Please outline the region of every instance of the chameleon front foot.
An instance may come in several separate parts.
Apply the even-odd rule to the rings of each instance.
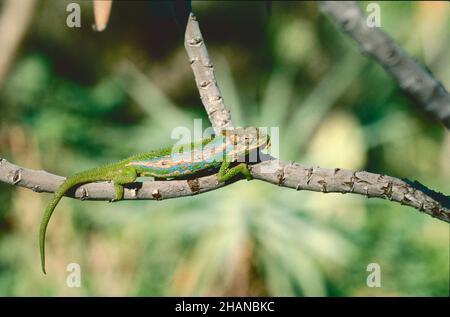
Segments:
[[[219,170],[218,175],[218,181],[221,182],[225,182],[239,174],[241,174],[248,180],[252,180],[253,178],[248,168],[247,164],[243,163],[241,163],[234,167],[230,168],[229,167],[231,163],[227,162],[223,162]]]

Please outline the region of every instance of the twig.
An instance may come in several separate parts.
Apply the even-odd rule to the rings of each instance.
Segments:
[[[191,13],[188,20],[185,36],[185,46],[194,75],[196,84],[199,91],[202,102],[208,114],[210,120],[217,134],[220,130],[233,127],[231,120],[230,112],[226,108],[219,88],[216,81],[213,64],[210,58],[199,27],[196,17]]]
[[[368,198],[375,197],[397,202],[414,208],[438,219],[450,223],[450,198],[438,193],[426,189],[415,184],[392,177],[363,171],[358,172],[341,169],[330,169],[307,166],[295,163],[288,163],[274,159],[270,159],[251,166],[251,174],[256,179],[277,185],[294,189],[327,193],[352,193],[362,195]],[[125,190],[124,200],[160,200],[194,195],[214,190],[229,184],[218,183],[216,175],[208,175],[199,178],[185,180],[151,181],[132,183]],[[34,170],[21,167],[0,158],[0,181],[8,184],[31,189],[37,192],[54,192],[63,182],[65,178],[40,170]],[[83,185],[67,193],[66,196],[86,200],[106,200],[111,201],[115,196],[112,183],[106,182],[97,182]]]
[[[416,61],[412,58],[385,33],[379,27],[370,27],[367,25],[366,18],[357,3],[353,1],[320,1],[321,10],[338,26],[357,43],[361,51],[371,57],[385,69],[398,83],[405,92],[416,100],[421,107],[433,115],[450,129],[450,95],[440,82],[434,78],[431,72],[427,71]]]

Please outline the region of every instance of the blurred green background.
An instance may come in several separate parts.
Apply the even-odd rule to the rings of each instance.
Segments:
[[[80,296],[246,295],[251,296],[449,296],[449,225],[405,206],[378,199],[366,199],[362,196],[300,192],[254,181],[240,182],[217,191],[176,200],[108,203],[62,199],[50,224],[47,240],[47,277],[40,270],[37,238],[40,218],[50,195],[0,184],[0,296]],[[263,2],[194,1],[193,5],[215,67],[217,78],[235,125],[280,126],[280,158],[331,168],[361,169],[419,181],[438,191],[450,194],[450,132],[412,104],[380,66],[360,54],[354,44],[323,16],[314,2],[274,2],[270,16]],[[65,175],[173,143],[169,132],[178,125],[193,128],[193,118],[204,118],[204,129],[208,121],[198,95],[182,41],[183,33],[160,3],[143,1],[114,1],[109,26],[103,33],[92,32],[93,17],[91,1],[78,1],[82,11],[81,29],[66,27],[66,5],[72,1],[41,0],[30,11],[29,24],[0,87],[0,156],[19,165]],[[448,2],[382,2],[381,25],[404,49],[427,66],[448,90],[450,86],[450,12]],[[73,262],[82,265],[81,288],[68,288],[66,266]],[[374,262],[381,265],[381,288],[366,287],[367,265]],[[0,20],[6,13],[6,0],[0,1]],[[364,11],[369,2],[360,3]]]

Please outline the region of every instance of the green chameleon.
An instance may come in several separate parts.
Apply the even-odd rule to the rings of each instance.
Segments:
[[[54,194],[43,215],[40,228],[39,237],[42,270],[46,275],[45,264],[45,239],[47,226],[54,210],[60,200],[66,192],[75,187],[84,184],[99,181],[113,181],[115,193],[115,201],[122,200],[124,193],[123,185],[134,182],[138,176],[148,176],[160,179],[175,178],[181,176],[194,175],[202,171],[215,169],[220,167],[217,176],[219,182],[224,182],[240,173],[250,181],[251,176],[246,163],[239,163],[235,166],[230,167],[232,163],[236,163],[241,158],[270,145],[269,136],[260,129],[249,127],[247,128],[236,128],[232,130],[226,130],[220,135],[213,138],[205,139],[200,142],[190,144],[190,150],[183,153],[172,153],[172,149],[168,148],[142,154],[138,154],[118,162],[102,166],[78,173],[66,179]]]

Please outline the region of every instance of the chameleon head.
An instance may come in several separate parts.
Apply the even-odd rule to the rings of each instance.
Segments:
[[[263,129],[259,129],[254,127],[247,127],[245,128],[235,128],[231,130],[227,130],[223,132],[226,138],[229,139],[234,146],[235,151],[247,154],[252,151],[258,149],[262,149],[266,147],[270,146],[270,137]]]

